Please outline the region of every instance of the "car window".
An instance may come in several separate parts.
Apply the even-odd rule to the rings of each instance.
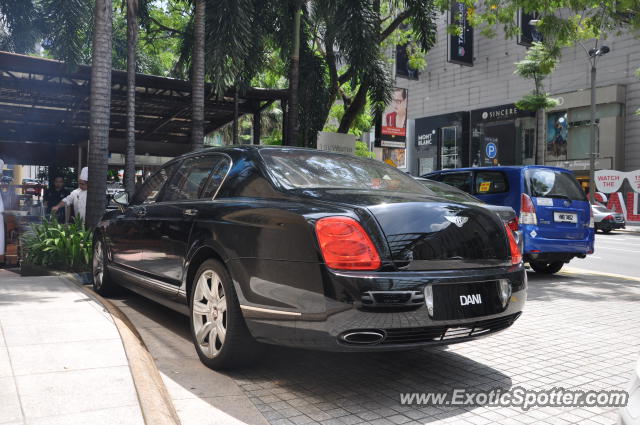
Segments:
[[[173,173],[178,165],[177,163],[172,163],[171,165],[165,166],[146,180],[140,190],[136,191],[132,201],[131,205],[147,204],[155,201],[164,184]]]
[[[321,151],[294,149],[262,149],[260,153],[274,182],[288,190],[305,189],[345,189],[401,192],[405,193],[432,194],[428,189],[418,183],[410,176],[384,163],[354,156]]]
[[[230,165],[230,160],[226,157],[220,157],[220,161],[215,165],[208,181],[200,195],[200,199],[211,199],[214,197],[228,172]]]
[[[458,202],[471,202],[476,203],[481,202],[480,200],[471,195],[452,186],[431,180],[425,179],[416,179],[418,181],[430,190],[436,194],[434,195],[447,199]]]
[[[468,193],[471,193],[472,178],[470,172],[464,172],[460,173],[447,173],[442,175],[440,181],[444,183],[455,187]]]
[[[537,197],[562,198],[566,199],[584,201],[586,200],[586,195],[573,175],[563,172],[557,170],[540,168],[528,169],[526,174],[529,190],[531,195]]]
[[[163,194],[162,201],[171,201],[190,200],[206,198],[212,198],[213,196],[204,196],[205,188],[209,183],[209,178],[213,171],[219,168],[221,164],[228,163],[228,158],[218,155],[208,155],[184,160],[180,167],[169,182]],[[220,178],[218,182],[218,186],[222,179]],[[226,174],[227,165],[224,169]],[[215,193],[216,186],[212,193]]]
[[[508,185],[504,173],[497,171],[479,171],[476,173],[475,186],[475,193],[480,194],[485,194],[502,193],[508,191]]]

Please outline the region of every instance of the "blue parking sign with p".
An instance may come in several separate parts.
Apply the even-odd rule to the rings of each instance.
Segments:
[[[490,142],[486,144],[486,150],[485,148],[486,154],[486,156],[491,159],[495,158],[497,154],[497,146],[495,143],[491,142]]]

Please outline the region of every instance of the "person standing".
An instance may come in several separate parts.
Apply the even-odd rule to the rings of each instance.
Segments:
[[[74,214],[79,215],[84,222],[86,215],[86,205],[88,181],[88,168],[84,167],[81,172],[78,181],[78,188],[72,191],[69,195],[62,199],[59,203],[52,207],[51,211],[55,212],[64,207],[73,205],[74,210]]]
[[[47,215],[51,213],[54,206],[58,205],[61,201],[69,195],[69,191],[65,187],[65,182],[62,176],[56,176],[53,180],[53,187],[51,187],[45,192],[44,199],[44,206],[45,206]],[[63,222],[65,215],[65,211],[63,207],[56,212],[56,217],[59,222]]]

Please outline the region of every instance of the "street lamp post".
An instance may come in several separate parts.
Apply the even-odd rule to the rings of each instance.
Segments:
[[[604,55],[611,50],[608,46],[603,45],[599,48],[593,48],[588,51],[589,59],[591,66],[591,87],[590,98],[591,102],[590,131],[590,157],[589,180],[589,193],[590,201],[593,205],[595,202],[595,162],[597,153],[596,152],[596,99],[596,66],[597,58]]]

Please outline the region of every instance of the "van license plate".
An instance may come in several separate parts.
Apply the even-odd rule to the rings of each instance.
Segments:
[[[577,214],[573,213],[558,212],[554,212],[554,221],[556,222],[577,223]]]

